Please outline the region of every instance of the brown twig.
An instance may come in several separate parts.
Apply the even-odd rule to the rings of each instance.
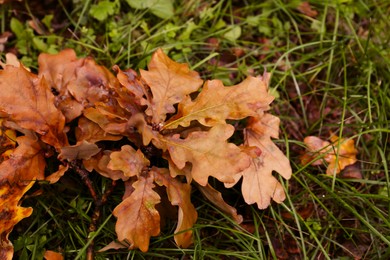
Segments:
[[[70,163],[72,169],[73,169],[77,172],[88,188],[91,195],[95,204],[95,208],[92,214],[91,218],[91,222],[89,226],[89,233],[96,232],[98,224],[100,220],[101,214],[101,209],[103,205],[107,202],[108,198],[114,190],[117,182],[113,180],[110,187],[107,189],[101,197],[98,196],[95,190],[89,177],[89,173],[84,169],[80,165],[82,164],[78,161],[74,161]],[[86,260],[94,260],[94,240],[92,240],[89,245],[87,249],[87,253]]]

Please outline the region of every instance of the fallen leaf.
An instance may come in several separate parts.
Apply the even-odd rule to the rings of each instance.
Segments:
[[[32,208],[24,208],[19,206],[19,202],[22,197],[31,187],[35,183],[31,181],[28,185],[11,184],[3,179],[1,179],[0,182],[0,259],[5,260],[12,260],[14,251],[12,243],[8,239],[9,234],[15,225],[23,219],[30,216],[33,210]]]
[[[54,106],[54,96],[51,92],[49,87],[44,79],[29,72],[22,67],[17,68],[12,66],[6,66],[6,69],[0,71],[0,90],[0,110],[8,114],[8,119],[13,121],[20,126],[27,129],[32,130],[41,135],[41,140],[57,148],[67,144],[67,138],[64,132],[65,120],[64,115]]]
[[[230,183],[234,182],[234,175],[250,166],[250,157],[241,151],[241,149],[235,145],[226,141],[234,133],[234,127],[230,125],[218,125],[211,128],[208,132],[204,131],[199,131],[191,132],[185,139],[181,139],[179,135],[167,136],[160,141],[164,142],[172,160],[179,169],[183,169],[187,163],[191,163],[192,167],[191,174],[193,179],[202,186],[206,186],[208,181],[209,176],[215,177],[222,182]]]
[[[257,157],[251,159],[251,165],[241,173],[243,177],[242,188],[242,193],[246,203],[249,204],[257,203],[259,209],[267,208],[270,203],[271,198],[278,203],[281,203],[285,198],[285,193],[282,186],[272,174],[273,170],[282,175],[285,179],[289,179],[291,177],[292,171],[289,160],[287,158],[273,142],[270,137],[278,138],[279,132],[279,118],[269,114],[265,114],[260,119],[252,118],[249,122],[247,127],[244,131],[244,143],[248,146],[254,146],[260,148],[261,154]]]
[[[101,149],[95,144],[84,140],[78,142],[74,145],[61,147],[59,150],[60,150],[58,157],[61,160],[65,160],[69,161],[86,159],[87,160],[98,153]]]
[[[133,185],[134,191],[113,210],[113,215],[117,217],[116,230],[119,241],[128,241],[130,244],[130,249],[138,248],[144,252],[148,251],[150,236],[157,236],[160,232],[160,217],[158,212],[154,206],[160,202],[160,197],[153,189],[154,186],[153,181],[154,179],[151,173],[148,177],[141,176]]]
[[[328,162],[326,174],[329,175],[337,174],[347,166],[354,164],[357,160],[356,156],[358,152],[354,145],[354,140],[350,139],[346,140],[343,138],[339,139],[337,136],[333,135],[330,139],[331,142],[325,141],[317,137],[313,136],[309,136],[304,139],[308,151],[301,157],[302,164],[306,164],[312,161],[312,165],[318,165],[323,164],[323,160],[324,161]]]
[[[144,70],[139,70],[142,78],[148,85],[153,95],[153,99],[150,103],[150,106],[146,112],[149,115],[153,116],[152,122],[156,124],[164,122],[166,118],[166,114],[175,112],[175,109],[173,105],[179,103],[187,95],[198,90],[203,82],[197,72],[190,70],[187,64],[180,64],[173,61],[159,48],[153,55],[148,67],[148,71]]]
[[[267,92],[267,86],[262,79],[250,77],[237,85],[226,88],[220,80],[207,81],[204,86],[201,92],[193,102],[188,95],[179,105],[178,113],[165,123],[163,128],[169,129],[176,128],[180,125],[186,127],[190,125],[191,121],[196,120],[206,126],[213,126],[225,123],[226,119],[233,119],[237,120],[245,118],[249,116],[260,116],[264,111],[269,109],[269,104],[275,99]]]
[[[309,2],[305,1],[303,2],[301,2],[298,7],[297,6],[298,11],[307,16],[314,18],[318,15],[318,12],[315,10],[313,10]]]
[[[211,185],[207,184],[206,186],[197,185],[198,188],[204,196],[218,208],[224,212],[225,213],[231,216],[238,224],[242,223],[243,219],[242,215],[237,214],[237,210],[233,207],[227,204],[224,200],[221,193],[213,188]]]
[[[78,121],[78,124],[75,133],[76,139],[79,141],[84,141],[84,140],[90,143],[95,143],[101,141],[117,141],[123,138],[123,136],[119,135],[112,135],[103,130],[99,125],[84,117],[80,117]]]
[[[197,212],[195,208],[191,202],[191,185],[187,183],[182,183],[177,179],[170,176],[168,169],[154,168],[151,169],[151,172],[155,177],[155,182],[160,185],[164,185],[167,190],[168,198],[171,204],[179,207],[178,214],[178,222],[176,227],[175,232],[174,238],[177,245],[186,248],[192,243],[192,239],[193,233],[191,229],[196,221],[198,216]]]
[[[45,178],[46,181],[49,181],[50,184],[54,184],[55,183],[66,173],[69,168],[69,166],[68,165],[64,166],[65,165],[59,165],[59,169],[55,172],[50,174],[50,175]]]
[[[110,156],[112,152],[112,151],[108,150],[104,150],[99,153],[91,158],[87,160],[83,160],[83,164],[86,170],[90,172],[94,170],[104,177],[109,178],[113,180],[117,180],[122,179],[123,181],[127,181],[130,177],[125,176],[122,170],[112,170],[108,168],[108,163],[111,161]]]
[[[112,152],[110,156],[110,161],[106,167],[112,170],[119,170],[123,172],[125,176],[130,177],[135,176],[139,176],[145,168],[151,165],[149,161],[140,150],[134,150],[130,145],[125,145],[121,147],[121,151],[116,152]]]
[[[64,258],[62,254],[52,251],[48,250],[44,252],[44,258],[47,260],[63,260]]]

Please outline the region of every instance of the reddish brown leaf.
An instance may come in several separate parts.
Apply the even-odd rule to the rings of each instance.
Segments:
[[[111,159],[106,168],[113,170],[119,170],[123,172],[125,176],[130,177],[135,176],[139,176],[145,168],[145,167],[149,166],[150,162],[149,161],[140,150],[135,151],[132,147],[128,145],[121,146],[121,151],[111,153],[110,158]]]
[[[58,157],[61,160],[66,160],[71,161],[80,159],[84,159],[87,160],[98,153],[101,149],[95,144],[87,142],[88,141],[83,140],[78,142],[74,145],[70,146],[65,146],[61,148]]]
[[[91,105],[101,101],[106,103],[111,99],[110,89],[117,88],[119,83],[113,74],[108,71],[105,67],[97,65],[91,58],[85,58],[77,59],[75,52],[70,49],[66,49],[55,55],[47,54],[41,54],[38,59],[39,69],[39,75],[42,75],[53,88],[59,93],[56,99],[56,104],[66,116],[68,122],[72,120],[81,114],[84,107]]]
[[[198,90],[203,82],[200,78],[198,73],[189,69],[187,64],[180,64],[173,61],[167,56],[164,53],[160,48],[153,55],[148,67],[148,71],[140,70],[140,74],[149,86],[153,95],[153,99],[150,102],[150,106],[146,113],[154,118],[151,120],[156,124],[164,122],[166,118],[166,114],[175,112],[174,104],[179,103],[187,95]]]
[[[58,170],[56,172],[52,173],[48,176],[45,179],[45,180],[50,182],[50,184],[53,184],[57,182],[66,172],[69,168],[69,166],[68,165],[64,166],[65,165],[60,165]]]
[[[187,163],[192,163],[192,168],[191,175],[196,182],[203,186],[207,186],[208,177],[212,176],[223,182],[230,183],[234,182],[234,175],[250,166],[250,157],[244,153],[235,145],[226,141],[234,133],[234,127],[230,125],[216,125],[207,132],[201,131],[191,132],[185,139],[181,139],[179,135],[165,137],[160,141],[164,142],[172,160],[179,169],[183,169]]]
[[[147,177],[140,176],[138,180],[133,183],[134,191],[114,209],[113,214],[117,217],[116,230],[119,241],[128,241],[130,244],[130,249],[139,248],[144,252],[148,251],[150,236],[157,236],[160,232],[160,217],[158,212],[154,206],[160,202],[160,197],[153,189],[154,186],[153,181],[153,176],[151,174]]]
[[[171,204],[179,207],[178,216],[178,223],[175,232],[174,238],[177,245],[186,248],[192,243],[192,230],[190,230],[193,226],[197,219],[197,212],[195,208],[191,202],[191,185],[189,184],[180,182],[179,180],[171,177],[167,169],[162,169],[152,168],[151,173],[155,173],[155,182],[160,185],[164,185],[167,189],[168,199],[170,200]]]
[[[8,114],[9,118],[21,127],[27,129],[32,130],[41,135],[41,140],[57,148],[67,144],[67,138],[64,132],[65,119],[62,113],[54,106],[54,96],[51,92],[49,87],[44,79],[32,74],[22,67],[17,68],[12,66],[6,66],[5,70],[0,71],[0,110]]]
[[[188,95],[179,105],[178,112],[172,119],[165,123],[164,128],[171,129],[176,128],[180,125],[186,127],[195,119],[205,126],[214,126],[218,124],[224,124],[226,119],[242,119],[251,116],[255,116],[262,115],[263,111],[268,110],[270,104],[274,98],[268,94],[265,82],[258,78],[249,77],[241,83],[237,85],[229,87],[224,87],[222,82],[218,80],[207,81],[198,97],[193,102]]]
[[[297,6],[298,11],[299,11],[303,14],[313,18],[317,16],[318,14],[319,13],[315,10],[313,10],[309,2],[305,1],[303,3],[302,1],[298,7]]]

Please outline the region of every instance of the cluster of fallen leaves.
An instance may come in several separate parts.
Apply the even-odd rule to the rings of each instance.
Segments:
[[[39,70],[37,75],[10,58],[0,71],[0,150],[0,259],[11,259],[13,252],[12,244],[7,238],[15,224],[32,213],[32,209],[20,207],[20,199],[38,179],[56,183],[75,163],[92,174],[97,173],[113,180],[122,180],[125,185],[123,200],[112,212],[117,217],[116,230],[118,241],[108,245],[106,249],[124,246],[148,251],[150,237],[160,235],[160,212],[155,208],[161,201],[161,192],[165,192],[171,204],[178,208],[177,225],[174,237],[177,246],[186,247],[192,243],[192,227],[197,219],[197,212],[191,201],[191,190],[194,184],[211,201],[238,221],[243,221],[235,209],[224,202],[221,194],[208,183],[209,177],[213,177],[232,188],[242,177],[242,194],[248,204],[256,203],[260,209],[266,208],[272,199],[279,203],[285,199],[283,187],[272,174],[274,170],[287,179],[292,175],[289,161],[270,138],[278,138],[279,119],[266,112],[274,98],[268,93],[268,77],[249,77],[238,85],[227,87],[218,80],[203,81],[197,72],[190,70],[188,65],[174,62],[159,49],[154,53],[147,70],[141,70],[138,74],[131,69],[123,70],[114,65],[116,76],[90,58],[77,58],[73,50],[67,49],[55,55],[43,54],[39,55]],[[54,158],[58,161],[58,170],[49,174],[45,173],[47,160]],[[237,131],[242,131],[242,143],[232,143],[230,139]],[[246,125],[236,129],[233,123],[245,118]]]

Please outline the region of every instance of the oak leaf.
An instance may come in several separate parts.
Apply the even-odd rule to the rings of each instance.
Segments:
[[[9,118],[7,119],[13,121],[21,127],[27,129],[32,130],[41,135],[41,140],[44,142],[57,148],[67,144],[67,138],[64,132],[65,120],[64,115],[54,106],[54,96],[51,92],[49,87],[44,79],[31,73],[22,67],[17,68],[12,66],[6,66],[5,70],[0,71],[0,111],[7,113]]]
[[[163,128],[170,129],[178,127],[180,125],[186,127],[195,119],[205,126],[213,126],[225,123],[225,119],[232,119],[237,120],[245,118],[249,116],[254,116],[261,115],[264,111],[269,109],[269,104],[275,99],[267,92],[267,86],[263,80],[253,77],[249,77],[237,85],[226,88],[220,80],[212,80],[205,83],[201,92],[193,102],[188,95],[179,105],[178,113],[165,123]]]
[[[63,260],[64,258],[62,254],[52,251],[48,250],[46,252],[45,250],[44,256],[45,260]]]
[[[73,161],[76,160],[89,159],[93,156],[96,155],[101,149],[95,144],[84,140],[78,142],[74,145],[61,147],[59,150],[60,150],[58,157],[61,160]]]
[[[233,207],[226,203],[223,198],[221,193],[215,189],[209,184],[205,186],[197,185],[197,186],[200,191],[208,200],[225,213],[229,215],[238,223],[242,223],[243,219],[242,215],[237,214],[237,210]]]
[[[110,161],[110,156],[113,151],[108,150],[104,150],[99,153],[91,158],[87,160],[83,160],[83,164],[86,170],[90,172],[94,170],[104,177],[109,178],[113,180],[117,180],[122,179],[123,181],[127,181],[130,177],[125,176],[122,170],[113,170],[108,168],[108,165]]]
[[[78,59],[74,51],[70,49],[66,49],[55,55],[47,54],[42,54],[38,57],[39,71],[39,75],[44,77],[47,81],[58,93],[56,100],[56,104],[66,116],[68,122],[79,116],[85,107],[94,105],[97,102],[109,102],[112,97],[111,89],[115,89],[119,86],[119,82],[109,70],[102,66],[97,65],[95,61],[90,57]]]
[[[20,200],[25,193],[30,189],[34,182],[31,182],[27,185],[10,184],[10,183],[0,179],[0,259],[5,260],[12,260],[14,250],[12,244],[8,239],[8,235],[12,230],[15,225],[23,219],[30,216],[32,212],[32,208],[24,208],[19,206]]]
[[[347,166],[354,164],[357,160],[356,156],[358,152],[354,145],[354,140],[350,139],[346,140],[343,138],[339,139],[336,135],[332,135],[329,142],[314,136],[305,137],[304,142],[306,145],[308,150],[301,158],[302,164],[306,164],[312,161],[311,165],[322,165],[324,160],[328,163],[327,168],[326,174],[329,175],[337,174]]]
[[[103,130],[99,125],[84,117],[80,117],[78,121],[78,124],[76,129],[75,132],[76,139],[79,141],[87,141],[90,143],[95,143],[101,141],[117,141],[123,138],[123,136],[119,135],[112,135]]]
[[[195,208],[191,202],[191,185],[187,183],[182,183],[177,179],[170,176],[168,169],[162,169],[153,167],[150,172],[154,174],[155,182],[160,185],[164,185],[167,190],[168,198],[171,204],[179,207],[178,214],[178,222],[176,227],[175,232],[174,238],[177,245],[186,248],[192,243],[192,230],[190,230],[193,226],[197,219],[197,212]]]
[[[164,122],[166,118],[166,114],[175,112],[174,104],[176,104],[183,100],[183,98],[193,92],[197,91],[203,83],[198,73],[190,70],[187,64],[180,64],[171,60],[160,48],[153,55],[148,67],[148,71],[144,70],[140,70],[141,77],[148,85],[153,95],[152,101],[150,101],[150,106],[146,112],[149,115],[153,116],[152,122],[156,124]]]
[[[130,177],[135,176],[139,176],[145,168],[149,166],[150,164],[149,160],[145,157],[141,150],[134,150],[130,145],[125,145],[121,147],[121,151],[116,152],[112,152],[110,156],[110,161],[106,167],[112,170],[119,170],[123,172],[125,176]]]
[[[191,174],[194,180],[202,186],[206,186],[208,181],[209,176],[215,177],[222,182],[230,183],[234,182],[234,175],[250,166],[250,157],[241,151],[241,149],[232,143],[228,143],[227,139],[231,137],[234,131],[234,126],[223,124],[212,127],[209,131],[199,131],[191,132],[184,140],[177,134],[170,136],[163,137],[161,141],[165,143],[166,147],[173,162],[179,169],[183,169],[187,163],[191,163],[192,167]]]
[[[113,215],[117,217],[116,230],[119,241],[128,241],[130,244],[130,249],[139,248],[144,252],[148,251],[150,236],[157,236],[160,232],[160,217],[158,212],[155,208],[156,204],[160,203],[160,197],[153,189],[154,185],[153,183],[154,179],[152,173],[146,177],[142,176],[132,185],[134,189],[130,196],[123,200],[113,211]]]
[[[247,204],[257,203],[259,209],[263,209],[269,206],[271,198],[278,203],[281,203],[285,198],[285,193],[282,186],[272,174],[273,170],[282,175],[285,179],[289,179],[291,177],[292,171],[289,161],[279,148],[275,145],[271,139],[271,137],[278,138],[279,132],[279,127],[280,119],[274,116],[266,113],[260,119],[256,118],[251,118],[244,132],[244,144],[247,146],[254,146],[260,148],[261,152],[257,157],[251,159],[250,167],[239,173],[243,175],[242,192],[244,199]]]

